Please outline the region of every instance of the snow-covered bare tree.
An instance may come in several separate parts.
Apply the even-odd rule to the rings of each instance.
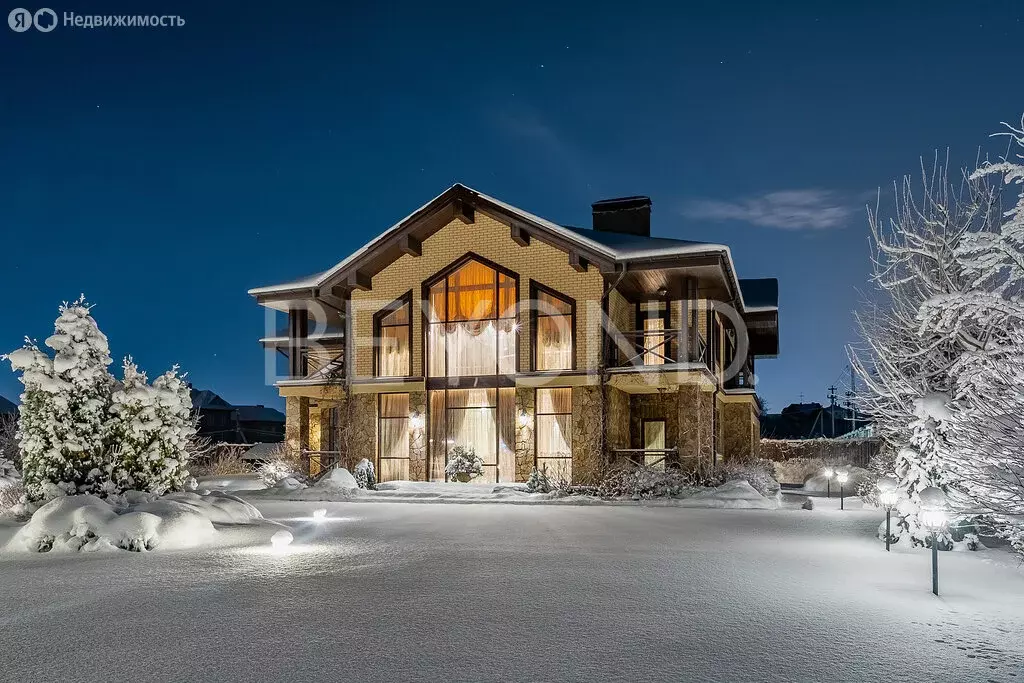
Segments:
[[[991,230],[967,235],[958,254],[975,288],[973,295],[962,300],[934,302],[922,310],[922,323],[947,333],[964,329],[984,343],[962,354],[953,368],[955,408],[951,422],[951,462],[978,511],[992,515],[999,533],[1009,539],[1020,553],[1024,553],[1024,423],[1024,245],[1024,117],[1019,128],[1006,126],[1015,150],[996,163],[983,163],[974,174],[975,178],[994,177],[1013,190],[1006,203],[1013,206],[999,216],[999,223]]]
[[[915,543],[927,544],[929,535],[918,525],[919,491],[935,485],[955,497],[960,490],[946,462],[948,456],[947,421],[954,388],[953,368],[963,354],[984,347],[984,340],[973,337],[971,328],[942,329],[922,321],[922,311],[938,300],[959,300],[972,295],[976,276],[964,270],[958,255],[969,235],[989,232],[998,213],[994,207],[997,195],[984,177],[965,175],[956,184],[950,183],[946,165],[936,161],[930,173],[922,166],[920,185],[908,176],[895,186],[896,202],[888,219],[878,208],[868,213],[874,251],[872,280],[876,296],[857,316],[862,342],[851,348],[851,361],[867,388],[861,407],[873,416],[877,432],[886,442],[903,495],[899,524]],[[940,540],[948,548],[950,537]]]
[[[108,404],[113,379],[108,370],[111,361],[107,339],[97,326],[83,297],[71,304],[62,304],[54,333],[44,343],[56,353],[52,358],[27,338],[25,345],[7,356],[14,370],[21,372],[24,388],[19,409],[18,441],[21,449],[24,485],[29,499],[40,500],[71,492],[103,492],[110,457],[105,436]]]

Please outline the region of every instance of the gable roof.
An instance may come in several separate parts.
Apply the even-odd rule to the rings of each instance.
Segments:
[[[275,422],[284,423],[286,419],[285,415],[276,409],[267,407],[263,405],[234,406],[238,413],[238,420],[241,422]]]
[[[457,183],[392,226],[328,270],[281,284],[252,288],[248,293],[264,303],[272,298],[293,295],[314,297],[330,293],[330,287],[389,249],[393,252],[392,262],[401,255],[398,246],[400,239],[425,221],[442,217],[446,225],[453,217],[441,211],[450,204],[465,203],[500,217],[504,222],[519,224],[528,229],[530,236],[564,249],[578,251],[593,264],[606,271],[627,269],[629,262],[702,255],[720,257],[741,308],[745,310],[744,293],[739,283],[729,247],[721,244],[617,234],[560,225],[461,184]]]
[[[198,410],[232,410],[234,407],[212,391],[208,390],[198,390],[191,388],[191,394],[193,409]]]

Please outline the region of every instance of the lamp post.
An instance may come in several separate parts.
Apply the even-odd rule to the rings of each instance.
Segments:
[[[944,529],[947,523],[947,508],[946,497],[943,491],[936,487],[927,487],[921,491],[919,495],[921,503],[919,514],[919,519],[922,525],[931,532],[932,560],[932,593],[938,597],[938,533]]]
[[[831,498],[831,480],[835,473],[832,467],[826,467],[823,472],[824,476],[826,476],[827,482],[827,497]]]
[[[894,477],[888,476],[879,479],[877,483],[877,487],[879,491],[878,499],[886,511],[886,534],[885,538],[886,546],[886,552],[890,551],[891,533],[891,511],[899,501],[898,482]]]
[[[841,470],[836,472],[836,478],[840,485],[840,494],[841,510],[845,509],[844,508],[844,485],[848,480],[849,473],[845,470]]]

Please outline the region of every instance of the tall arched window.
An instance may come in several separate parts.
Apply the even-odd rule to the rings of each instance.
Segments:
[[[516,301],[517,283],[515,277],[472,258],[428,287],[428,377],[456,377],[510,374],[516,372]]]
[[[473,450],[484,462],[482,481],[486,482],[513,481],[515,476],[515,390],[508,376],[517,372],[517,314],[518,280],[515,274],[473,255],[468,256],[423,285],[426,305],[426,361],[429,395],[429,479],[443,480],[448,453],[457,446]]]

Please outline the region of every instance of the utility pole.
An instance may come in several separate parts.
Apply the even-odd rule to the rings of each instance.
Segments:
[[[848,399],[847,404],[851,412],[851,425],[852,429],[857,429],[857,417],[855,400],[856,394],[856,378],[854,369],[851,363],[850,368],[850,378],[851,382],[850,386],[850,390],[845,393]]]
[[[837,396],[836,391],[837,389],[835,385],[830,385],[828,397],[830,399],[831,427],[831,432],[830,437],[835,439],[835,416],[836,400]]]

